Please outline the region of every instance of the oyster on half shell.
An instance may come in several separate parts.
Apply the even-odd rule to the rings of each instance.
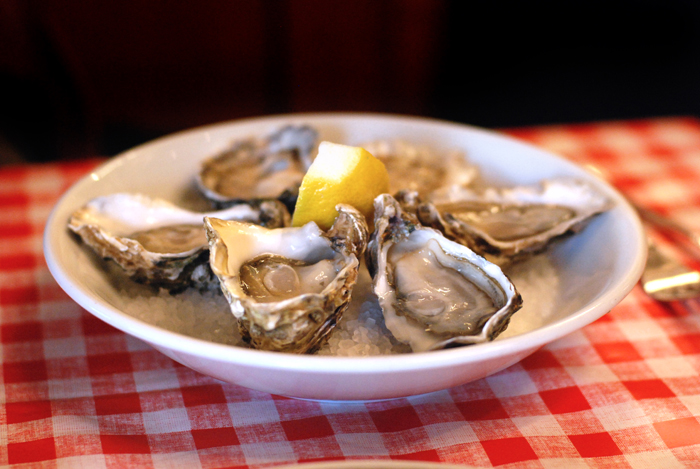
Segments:
[[[208,257],[208,244],[203,222],[205,216],[214,216],[225,219],[235,219],[272,227],[288,225],[290,217],[284,205],[276,200],[239,204],[224,210],[206,213],[193,212],[179,207],[165,200],[151,198],[141,194],[118,193],[106,196],[97,197],[73,213],[67,227],[74,232],[102,258],[114,260],[130,277],[139,282],[166,288],[174,292],[193,286],[201,289],[216,288],[216,280],[209,268]]]
[[[433,193],[427,201],[421,201],[416,194],[404,192],[397,195],[405,209],[414,212],[422,224],[438,229],[448,238],[465,245],[480,254],[501,265],[520,259],[544,250],[551,241],[566,234],[579,231],[596,215],[612,208],[611,200],[587,182],[569,178],[544,180],[538,185],[504,188],[489,188],[482,191],[456,186]]]
[[[375,229],[367,248],[367,264],[373,279],[373,286],[383,312],[386,326],[396,339],[409,345],[416,352],[480,343],[492,340],[507,327],[510,317],[522,306],[522,299],[515,287],[497,265],[491,263],[464,246],[449,240],[436,230],[421,226],[413,215],[402,210],[398,201],[388,194],[382,194],[375,199]]]
[[[235,141],[231,144],[230,148],[202,162],[196,182],[203,195],[218,207],[224,207],[242,200],[280,198],[291,211],[302,179],[312,161],[312,153],[317,144],[318,132],[310,126],[296,126],[288,125],[264,138],[252,138]]]
[[[444,186],[459,185],[466,186],[472,183],[478,176],[479,172],[477,167],[469,163],[461,151],[455,150],[439,153],[435,149],[399,140],[377,140],[365,143],[362,147],[384,163],[391,177],[390,193],[394,193],[400,190],[420,191],[421,194],[426,194]]]
[[[213,218],[205,219],[211,254],[210,260],[211,268],[219,279],[221,288],[230,304],[231,311],[237,319],[242,338],[258,349],[299,353],[312,352],[318,349],[339,320],[349,303],[352,289],[357,279],[360,259],[366,247],[368,236],[367,224],[362,214],[351,206],[341,204],[335,208],[340,212],[329,232],[323,232],[313,221],[301,227],[269,229],[250,224]]]

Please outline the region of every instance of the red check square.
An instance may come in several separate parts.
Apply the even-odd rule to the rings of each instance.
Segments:
[[[586,150],[586,156],[588,159],[595,160],[603,162],[608,162],[616,158],[616,153],[610,149],[603,146],[588,146]]]
[[[694,334],[689,334],[679,335],[671,338],[678,349],[684,354],[700,354],[700,333],[696,333]]]
[[[239,440],[233,427],[225,427],[219,428],[191,430],[196,447],[198,450],[209,448],[235,445],[239,445]]]
[[[140,413],[142,410],[138,393],[127,393],[123,394],[100,396],[94,396],[96,415],[108,415],[132,413]]]
[[[39,290],[36,285],[30,285],[26,286],[17,286],[0,288],[0,305],[5,306],[11,306],[29,304],[34,304],[38,302],[40,297]]]
[[[11,424],[24,422],[48,418],[51,418],[52,414],[51,409],[51,402],[46,400],[42,401],[22,402],[12,402],[5,404],[7,424]]]
[[[607,364],[632,361],[642,360],[641,356],[631,343],[627,342],[612,342],[606,343],[594,344],[594,347],[603,361]]]
[[[329,422],[324,415],[306,418],[286,421],[281,421],[282,427],[289,441],[304,440],[315,438],[320,438],[332,436],[334,432]]]
[[[81,316],[81,323],[84,334],[88,336],[93,335],[109,334],[116,333],[120,333],[120,331],[105,322],[86,312]]]
[[[226,397],[220,384],[208,384],[207,385],[203,385],[184,387],[181,390],[185,407],[192,407],[200,405],[217,404],[226,404]]]
[[[675,395],[671,389],[660,379],[649,379],[647,380],[623,381],[624,385],[633,396],[637,400],[655,398],[660,398],[675,397]]]
[[[493,466],[509,464],[538,459],[536,454],[525,437],[516,437],[514,438],[507,438],[483,441],[481,443],[487,455]]]
[[[669,448],[676,448],[700,444],[700,424],[695,417],[689,417],[678,419],[654,423],[653,425],[657,432]]]
[[[569,435],[570,440],[576,448],[582,457],[605,457],[618,455],[622,455],[622,452],[607,432],[598,433],[577,435]]]
[[[46,362],[38,360],[36,361],[29,361],[19,362],[3,363],[3,375],[5,383],[17,383],[26,382],[47,381],[47,373]]]
[[[655,318],[664,318],[676,316],[675,315],[669,304],[662,304],[661,302],[651,301],[643,305],[644,310],[650,317]]]
[[[93,355],[88,355],[87,359],[89,368],[91,375],[115,374],[120,373],[129,373],[133,372],[133,369],[129,353],[125,352],[117,352],[112,353]]]
[[[26,238],[32,236],[34,230],[32,224],[28,222],[18,222],[16,223],[4,223],[0,224],[0,238],[19,238],[17,237]]]
[[[34,269],[38,264],[35,255],[27,253],[19,253],[15,254],[3,255],[0,259],[0,264],[3,270],[5,271]]]
[[[28,194],[20,193],[13,193],[0,194],[0,207],[17,207],[28,206],[30,202],[30,198]]]
[[[540,350],[522,360],[520,363],[524,369],[529,370],[544,368],[561,367],[561,365],[552,352],[547,350]]]
[[[41,323],[37,321],[29,321],[24,323],[12,324],[5,324],[0,328],[0,332],[3,343],[38,341],[43,339],[43,333]]]
[[[378,431],[382,433],[395,432],[421,427],[422,423],[414,408],[412,407],[399,407],[369,412],[372,419]]]
[[[18,443],[7,443],[8,464],[17,464],[37,462],[41,461],[52,460],[56,458],[56,452],[54,438],[46,438],[37,440]]]
[[[468,421],[504,419],[510,417],[498,399],[484,399],[482,400],[478,400],[461,402],[457,402],[456,405],[464,417]]]
[[[542,391],[538,392],[546,405],[552,414],[559,414],[575,412],[591,409],[590,405],[578,387],[566,387],[564,388]]]
[[[612,322],[612,320],[611,316],[606,314],[595,321],[594,320],[594,324],[599,323],[605,323]]]

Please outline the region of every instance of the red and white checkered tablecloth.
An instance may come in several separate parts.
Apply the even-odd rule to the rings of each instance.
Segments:
[[[247,468],[302,462],[374,458],[448,462],[480,467],[575,468],[653,468],[700,467],[700,301],[665,305],[649,299],[638,286],[614,311],[582,330],[550,344],[522,362],[488,378],[429,395],[379,402],[348,404],[323,403],[283,398],[216,381],[175,363],[147,345],[116,330],[87,313],[61,291],[46,268],[42,252],[42,228],[59,195],[102,160],[77,162],[0,168],[0,346],[2,374],[0,389],[0,464],[21,467],[126,467]],[[639,203],[665,212],[700,231],[700,121],[689,117],[513,129],[507,131],[584,164],[592,164]]]

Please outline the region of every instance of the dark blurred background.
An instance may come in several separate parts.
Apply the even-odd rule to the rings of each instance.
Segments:
[[[314,111],[373,111],[437,117],[491,128],[673,115],[700,115],[700,3],[694,0],[520,1],[475,2],[452,0],[352,0],[138,1],[0,0],[0,163],[68,159],[97,155],[112,155],[134,145],[177,130],[225,120],[278,113]]]

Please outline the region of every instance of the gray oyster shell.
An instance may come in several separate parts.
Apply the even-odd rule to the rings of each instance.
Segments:
[[[362,214],[351,206],[339,204],[336,208],[339,214],[333,227],[325,234],[313,221],[301,227],[269,229],[245,223],[209,218],[205,219],[211,254],[210,264],[237,320],[242,337],[254,348],[266,350],[296,353],[311,353],[319,348],[340,319],[349,304],[353,287],[357,279],[360,259],[365,251],[368,235],[367,224]]]
[[[477,167],[469,163],[463,153],[457,150],[446,151],[438,153],[434,148],[424,146],[401,140],[376,140],[361,145],[364,149],[383,162],[390,176],[390,192],[394,193],[400,190],[418,191],[422,194],[427,194],[442,187],[456,185],[466,186],[472,183],[478,176],[479,172]]]
[[[252,138],[234,141],[228,149],[203,161],[196,179],[197,186],[206,198],[219,207],[225,207],[243,200],[280,198],[292,212],[301,181],[312,161],[312,153],[317,144],[318,132],[308,125],[295,126],[289,125],[281,128],[265,138]]]
[[[396,195],[405,209],[415,213],[421,223],[439,230],[448,238],[466,246],[480,254],[501,265],[522,259],[543,251],[552,241],[565,235],[580,231],[594,216],[610,209],[613,204],[611,200],[586,181],[568,178],[557,178],[543,181],[537,185],[506,188],[488,188],[482,191],[456,186],[436,192],[427,200],[421,200],[416,193],[402,192]]]
[[[375,230],[370,239],[367,251],[367,264],[373,279],[373,286],[383,312],[386,326],[396,339],[409,345],[416,352],[480,343],[492,340],[506,328],[511,317],[522,305],[521,296],[501,269],[464,246],[447,239],[438,231],[421,225],[411,213],[404,212],[396,199],[386,193],[375,198]]]
[[[284,226],[289,224],[290,217],[284,205],[276,200],[239,204],[224,210],[202,213],[186,210],[162,199],[156,199],[140,194],[117,193],[107,196],[97,197],[73,213],[68,223],[68,228],[75,233],[102,258],[112,260],[124,270],[125,274],[138,282],[165,288],[175,293],[191,286],[202,289],[216,288],[217,282],[209,267],[208,244],[203,222],[204,216],[214,216],[226,219],[236,219],[271,227]]]

